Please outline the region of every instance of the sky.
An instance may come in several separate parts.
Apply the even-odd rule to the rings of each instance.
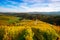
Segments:
[[[54,12],[52,11],[56,12],[54,11],[60,11],[60,0],[0,0],[0,12]]]

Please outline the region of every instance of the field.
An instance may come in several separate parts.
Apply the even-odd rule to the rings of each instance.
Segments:
[[[54,25],[41,21],[37,19],[36,20],[24,19],[20,20],[22,19],[19,17],[14,16],[10,16],[0,15],[0,40],[60,40],[60,27],[58,27]]]

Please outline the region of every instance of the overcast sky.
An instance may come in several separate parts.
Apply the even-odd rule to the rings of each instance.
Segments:
[[[0,0],[0,12],[49,12],[56,11],[60,11],[60,0]]]

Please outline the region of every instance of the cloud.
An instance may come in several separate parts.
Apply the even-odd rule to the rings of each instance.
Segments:
[[[30,12],[47,12],[58,11],[60,10],[60,8],[56,8],[48,7],[37,7],[35,8],[27,8],[27,10],[25,11]]]
[[[52,0],[50,1],[56,2],[60,1],[60,0]]]
[[[8,0],[3,1],[3,0],[2,1],[1,3],[0,1],[0,4],[5,5],[16,5],[20,3]]]
[[[51,1],[47,0],[48,1],[44,0],[37,0],[39,1],[35,0],[23,0],[23,2],[22,3],[13,1],[5,0],[7,1],[3,3],[6,4],[6,5],[2,7],[1,5],[0,8],[0,12],[47,12],[56,11],[60,11],[60,4],[59,0],[49,0]],[[1,3],[0,2],[0,4],[1,4]],[[6,6],[6,7],[5,8],[5,6]]]
[[[18,12],[18,10],[9,8],[0,7],[0,12]]]
[[[25,2],[30,2],[35,4],[30,5],[30,8],[27,8],[27,11],[37,11],[41,12],[45,11],[43,12],[55,11],[60,11],[60,3],[58,1],[60,0],[49,0],[51,1],[48,0],[46,4],[46,0],[37,0],[39,1],[35,0],[30,0],[32,1],[28,0],[25,0]],[[48,4],[48,2],[49,2],[49,3]]]
[[[0,12],[25,12],[26,9],[19,8],[14,6],[11,6],[15,8],[10,8],[0,7]]]
[[[8,1],[5,3],[9,3],[13,5],[16,4],[20,4],[17,2],[12,1]]]
[[[48,4],[49,7],[53,7],[56,8],[60,7],[60,3],[52,3]]]
[[[45,1],[43,0],[23,0],[24,2],[31,3],[41,3]]]
[[[53,3],[60,3],[60,0],[49,0]]]

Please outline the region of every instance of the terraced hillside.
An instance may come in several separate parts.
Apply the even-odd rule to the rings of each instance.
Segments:
[[[5,24],[5,25],[2,24],[0,27],[0,40],[60,40],[59,37],[58,33],[57,33],[53,27],[56,27],[52,25],[41,21],[39,20],[33,21],[35,20],[21,20],[23,21],[19,21],[19,22],[15,24],[10,26],[11,25],[6,25],[6,23]],[[3,22],[2,20],[0,24],[2,23],[6,22],[6,21],[6,20]],[[1,16],[1,18],[2,18],[2,17]],[[4,18],[3,17],[3,19],[4,19]],[[14,19],[15,19],[15,18],[14,17]],[[8,23],[9,22],[7,22],[7,23]],[[17,25],[16,26],[16,24],[17,24]]]

